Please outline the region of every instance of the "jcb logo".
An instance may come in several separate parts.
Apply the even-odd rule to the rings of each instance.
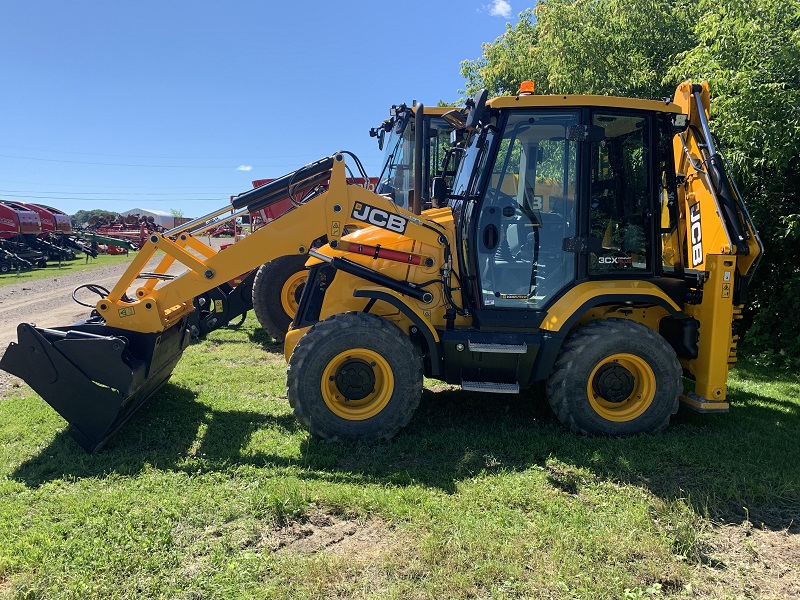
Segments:
[[[370,205],[362,203],[356,203],[351,216],[355,219],[361,221],[401,234],[404,234],[408,223],[407,219]]]
[[[702,236],[701,220],[700,211],[700,207],[699,203],[695,203],[690,208],[690,233],[692,257],[692,266],[695,267],[703,263]]]

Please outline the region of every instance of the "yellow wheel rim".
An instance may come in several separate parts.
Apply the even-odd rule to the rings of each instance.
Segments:
[[[307,272],[304,270],[293,274],[285,281],[282,287],[280,296],[283,309],[289,317],[293,318],[297,311],[299,303],[299,298],[307,278]]]
[[[389,363],[379,354],[369,349],[357,348],[340,353],[331,360],[324,370],[321,385],[322,396],[325,403],[334,414],[344,419],[356,421],[369,419],[382,411],[388,404],[394,388],[394,379]]]
[[[635,355],[619,353],[608,357],[595,366],[587,382],[587,395],[591,406],[598,415],[607,420],[615,422],[625,422],[633,420],[643,414],[653,402],[656,390],[655,373],[645,360]]]

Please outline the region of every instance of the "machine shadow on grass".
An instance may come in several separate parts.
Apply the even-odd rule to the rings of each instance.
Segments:
[[[283,355],[284,349],[283,342],[277,341],[264,330],[260,326],[247,332],[249,342],[254,343],[258,345],[268,352]]]
[[[736,523],[750,520],[770,528],[799,532],[796,517],[800,512],[800,448],[796,442],[800,426],[800,405],[752,392],[735,391],[733,411],[725,415],[700,415],[682,408],[663,433],[622,438],[586,437],[567,432],[552,415],[545,399],[529,393],[519,396],[488,396],[449,389],[438,391],[425,390],[419,408],[408,426],[389,442],[333,444],[306,437],[301,441],[299,458],[246,448],[252,436],[274,428],[270,435],[302,435],[301,427],[290,413],[271,415],[247,411],[216,411],[195,400],[194,393],[170,383],[95,456],[87,456],[63,431],[50,445],[15,471],[13,477],[35,487],[53,479],[100,476],[110,473],[133,475],[146,468],[192,472],[197,470],[226,472],[233,465],[288,468],[296,478],[354,484],[423,485],[455,494],[459,482],[474,477],[541,468],[554,488],[571,495],[596,481],[613,481],[644,487],[666,501],[682,499],[713,520]],[[757,369],[751,374],[756,382],[763,374]]]
[[[86,454],[71,437],[66,428],[35,456],[20,465],[10,476],[30,487],[38,487],[52,480],[103,476],[112,473],[124,476],[136,475],[146,468],[194,472],[198,466],[191,462],[196,456],[209,463],[209,470],[215,470],[215,464],[235,462],[243,447],[255,431],[276,426],[288,432],[296,431],[300,426],[291,414],[274,416],[248,411],[216,411],[196,400],[196,395],[187,389],[168,382],[157,395],[146,403],[100,451],[93,455]],[[294,462],[274,456],[272,462],[283,461],[287,466]]]

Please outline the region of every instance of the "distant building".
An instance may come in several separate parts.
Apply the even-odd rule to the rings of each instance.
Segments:
[[[147,218],[152,217],[155,224],[166,229],[170,229],[183,223],[187,222],[192,219],[175,217],[171,213],[163,211],[150,209],[136,208],[119,213],[123,216],[127,216],[132,215]]]

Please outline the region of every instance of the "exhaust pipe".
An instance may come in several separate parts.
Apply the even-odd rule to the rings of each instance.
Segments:
[[[70,326],[47,329],[23,323],[18,326],[18,342],[10,344],[0,362],[0,368],[22,379],[62,416],[70,424],[69,433],[86,452],[95,453],[167,381],[191,339],[186,316],[179,324],[160,333],[145,334],[108,327],[97,317]]]

